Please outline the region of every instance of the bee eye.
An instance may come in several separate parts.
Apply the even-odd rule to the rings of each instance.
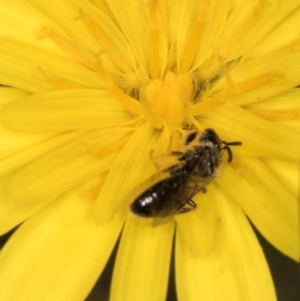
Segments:
[[[193,132],[189,134],[186,139],[185,144],[185,145],[189,145],[196,137],[197,136],[197,132]]]
[[[204,130],[200,137],[200,142],[204,142],[205,143],[209,142],[216,146],[218,146],[219,145],[221,141],[217,134],[216,133],[213,129],[208,129]]]

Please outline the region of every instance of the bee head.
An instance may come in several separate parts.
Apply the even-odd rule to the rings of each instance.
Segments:
[[[222,142],[218,135],[217,134],[214,130],[209,128],[209,129],[204,130],[200,137],[200,142],[210,142],[215,146],[221,147],[220,146]]]
[[[243,143],[238,141],[230,142],[222,141],[214,130],[209,128],[209,129],[204,130],[200,137],[200,142],[210,142],[215,146],[216,146],[221,153],[222,150],[226,150],[228,153],[228,162],[231,162],[232,160],[232,152],[230,148],[230,146],[235,145],[240,145]]]

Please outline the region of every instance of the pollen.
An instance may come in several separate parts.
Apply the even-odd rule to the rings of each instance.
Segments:
[[[171,127],[180,127],[186,119],[185,109],[191,100],[193,92],[193,85],[192,78],[187,75],[177,75],[172,72],[168,72],[163,79],[155,79],[150,82],[141,89],[141,103],[143,107],[145,116],[153,127],[157,128],[161,128],[166,124]]]

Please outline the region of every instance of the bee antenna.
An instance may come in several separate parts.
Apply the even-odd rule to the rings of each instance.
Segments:
[[[230,163],[231,162],[233,157],[232,152],[229,146],[226,145],[222,148],[225,149],[226,149],[228,153],[228,163]]]
[[[232,152],[229,146],[232,145],[242,145],[242,142],[238,141],[232,142],[221,141],[225,146],[224,145],[223,149],[226,149],[228,153],[228,163],[230,163],[231,162],[233,157]]]
[[[242,142],[238,141],[231,142],[221,141],[221,142],[227,146],[234,145],[242,145]]]

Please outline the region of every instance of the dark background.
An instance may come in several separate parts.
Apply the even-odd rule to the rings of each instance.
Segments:
[[[300,282],[299,265],[287,257],[283,255],[275,249],[254,229],[257,235],[263,249],[271,271],[275,285],[278,301],[300,301]],[[87,301],[106,301],[109,297],[109,289],[117,247],[116,246],[107,264],[105,269],[94,288],[86,300]],[[175,288],[174,269],[174,259],[171,264],[169,286],[166,301],[177,301]],[[0,238],[0,249],[5,243],[14,231],[13,230]],[[257,301],[263,301],[262,299]]]
[[[271,271],[277,295],[278,301],[300,301],[300,265],[279,252],[274,248],[260,235],[258,231],[254,228],[267,260]],[[113,265],[115,259],[117,247],[116,247],[108,262],[104,271],[86,301],[100,301],[99,297],[101,296],[101,301],[109,300],[109,286],[112,275]],[[170,279],[166,301],[177,301],[176,295],[175,284],[174,257],[172,259],[170,274]],[[256,300],[259,301],[265,301],[263,300]]]

